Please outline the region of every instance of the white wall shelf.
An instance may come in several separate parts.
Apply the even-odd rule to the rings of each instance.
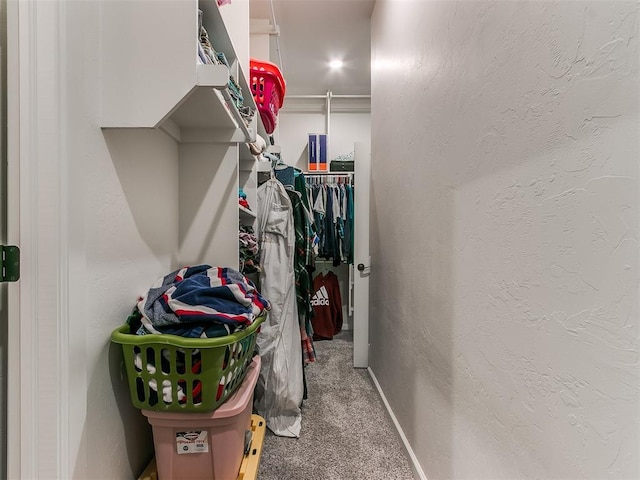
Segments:
[[[271,168],[271,162],[258,162],[257,171],[259,172],[266,173],[270,172]]]
[[[257,122],[258,124],[258,134],[264,139],[267,144],[268,146],[269,144],[269,139],[270,135],[267,133],[263,123],[261,119],[260,118],[260,114],[256,107],[256,116],[258,120]]]
[[[239,146],[239,154],[240,170],[247,170],[251,169],[256,162],[256,157],[252,153],[249,147],[245,142]]]
[[[185,96],[182,100],[157,126],[175,138],[178,142],[185,141],[200,143],[212,142],[217,143],[230,143],[251,141],[255,138],[254,129],[246,126],[229,93],[227,86],[230,71],[223,65],[197,65],[197,72],[198,82]]]
[[[249,70],[249,3],[239,2],[220,8],[215,0],[147,0],[143,1],[101,1],[100,30],[101,93],[100,120],[103,129],[127,130],[131,135],[124,134],[128,141],[138,143],[145,130],[156,129],[165,133],[178,144],[167,146],[168,154],[174,156],[177,182],[176,196],[178,229],[178,250],[174,256],[178,265],[202,263],[238,266],[238,237],[232,233],[238,229],[238,224],[250,225],[255,223],[255,213],[248,210],[239,212],[235,193],[239,187],[246,190],[250,198],[256,199],[255,160],[245,143],[256,141],[256,132],[260,132],[268,142],[258,111],[247,127],[230,93],[229,80],[233,78],[242,91],[243,105],[256,108],[246,74]],[[197,57],[199,39],[198,22],[199,12],[214,51],[224,53],[228,65],[199,65]],[[141,149],[138,154],[143,157],[148,154],[148,149]]]
[[[254,142],[258,123],[256,118],[247,128],[228,90],[229,75],[233,75],[241,86],[245,104],[255,107],[251,92],[244,78],[216,2],[212,0],[152,0],[144,2],[104,2],[102,10],[102,65],[103,79],[101,105],[101,122],[103,128],[160,128],[179,142],[186,141],[221,143]],[[197,65],[198,32],[198,9],[203,10],[203,22],[215,51],[224,53],[231,68],[221,65]]]

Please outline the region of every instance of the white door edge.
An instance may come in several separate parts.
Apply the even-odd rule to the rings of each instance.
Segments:
[[[7,454],[8,478],[70,478],[68,435],[69,347],[66,341],[68,330],[68,244],[66,224],[67,203],[65,189],[66,160],[63,111],[64,103],[63,75],[66,70],[64,36],[65,2],[45,2],[33,0],[7,2],[8,68],[8,119],[9,195],[12,210],[8,216],[11,242],[19,245],[21,252],[21,278],[10,290],[9,301],[10,315],[8,329],[8,450]]]
[[[19,3],[11,0],[7,4],[7,154],[8,161],[7,172],[7,243],[19,245],[20,237],[19,207],[20,185],[19,167],[20,147],[20,106],[19,97],[20,93],[19,56],[19,32],[18,21]],[[21,382],[20,370],[16,371],[20,366],[20,288],[24,282],[20,281],[9,288],[8,303],[7,362],[7,437],[11,439],[7,444],[7,475],[9,479],[22,479],[21,452],[22,423]]]
[[[355,142],[355,216],[354,267],[354,314],[353,318],[354,326],[353,360],[355,368],[368,368],[369,341],[369,281],[370,267],[369,244],[369,215],[370,193],[370,145],[360,142]],[[358,267],[359,263],[365,267],[365,271],[359,271]]]

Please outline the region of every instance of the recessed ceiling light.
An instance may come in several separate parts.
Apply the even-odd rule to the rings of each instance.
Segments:
[[[329,65],[331,69],[340,69],[344,66],[344,62],[341,60],[334,60],[330,61]]]

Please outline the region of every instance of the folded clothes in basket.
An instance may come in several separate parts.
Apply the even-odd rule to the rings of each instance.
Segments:
[[[165,333],[194,338],[209,338],[227,335],[252,324],[255,319],[270,308],[270,303],[260,295],[255,286],[251,281],[235,269],[205,265],[185,267],[160,278],[138,302],[136,308],[140,315],[136,316],[139,321],[130,323],[131,330],[137,334],[158,333]]]

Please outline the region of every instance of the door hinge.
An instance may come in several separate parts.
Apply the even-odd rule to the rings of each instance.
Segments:
[[[0,282],[14,282],[18,280],[20,276],[20,252],[19,247],[11,245],[8,246],[0,245]]]

